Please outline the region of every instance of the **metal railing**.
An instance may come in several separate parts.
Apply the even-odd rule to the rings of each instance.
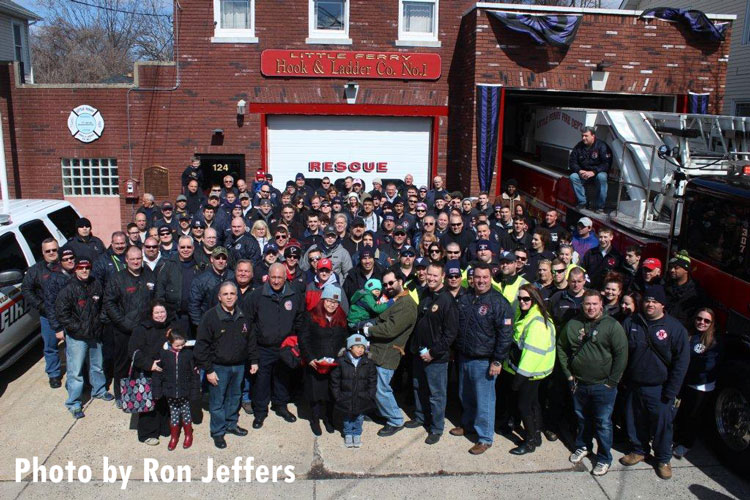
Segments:
[[[652,144],[648,144],[631,141],[623,141],[623,152],[620,158],[619,167],[619,173],[618,192],[616,214],[619,214],[620,203],[622,196],[623,186],[630,186],[644,188],[640,184],[624,181],[624,165],[626,153],[635,154],[629,146],[638,146],[651,149],[651,158],[649,162],[648,179],[646,190],[646,204],[641,223],[641,227],[645,230],[649,208],[651,189],[651,177],[654,160],[656,153],[656,146]]]

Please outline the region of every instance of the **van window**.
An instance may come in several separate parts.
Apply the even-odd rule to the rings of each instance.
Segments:
[[[0,271],[17,270],[24,273],[28,268],[28,264],[24,255],[13,232],[8,232],[0,236]]]
[[[79,217],[73,208],[69,206],[67,206],[47,214],[49,218],[65,237],[68,240],[72,238],[76,235],[76,222]]]
[[[20,231],[24,237],[36,261],[43,260],[43,257],[41,247],[43,241],[52,236],[47,228],[41,220],[34,220],[20,226]]]

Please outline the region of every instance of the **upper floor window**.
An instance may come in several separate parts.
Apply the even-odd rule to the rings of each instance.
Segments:
[[[257,43],[257,39],[255,36],[255,0],[213,0],[215,33],[211,41],[217,43]]]
[[[349,37],[349,0],[309,0],[309,36],[306,43],[337,44],[351,44],[352,40]]]
[[[440,46],[438,39],[438,0],[399,0],[399,28],[397,45]]]
[[[20,62],[22,65],[22,82],[33,83],[33,78],[31,72],[32,68],[31,67],[25,29],[24,25],[16,22],[12,22],[12,26],[14,50],[14,60]]]

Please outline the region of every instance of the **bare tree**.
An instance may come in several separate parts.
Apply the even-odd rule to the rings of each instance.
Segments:
[[[35,71],[35,80],[39,83],[74,83],[97,82],[107,78],[132,72],[134,61],[141,59],[150,60],[170,60],[172,56],[172,24],[171,7],[167,0],[84,0],[85,4],[55,0],[39,0],[49,13],[43,24],[32,31],[32,48]]]

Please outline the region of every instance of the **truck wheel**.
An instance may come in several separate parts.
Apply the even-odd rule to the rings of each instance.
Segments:
[[[715,400],[714,409],[714,424],[718,439],[713,440],[723,463],[729,468],[743,475],[750,474],[750,381],[744,378],[736,378],[730,381],[726,380],[719,390]]]

